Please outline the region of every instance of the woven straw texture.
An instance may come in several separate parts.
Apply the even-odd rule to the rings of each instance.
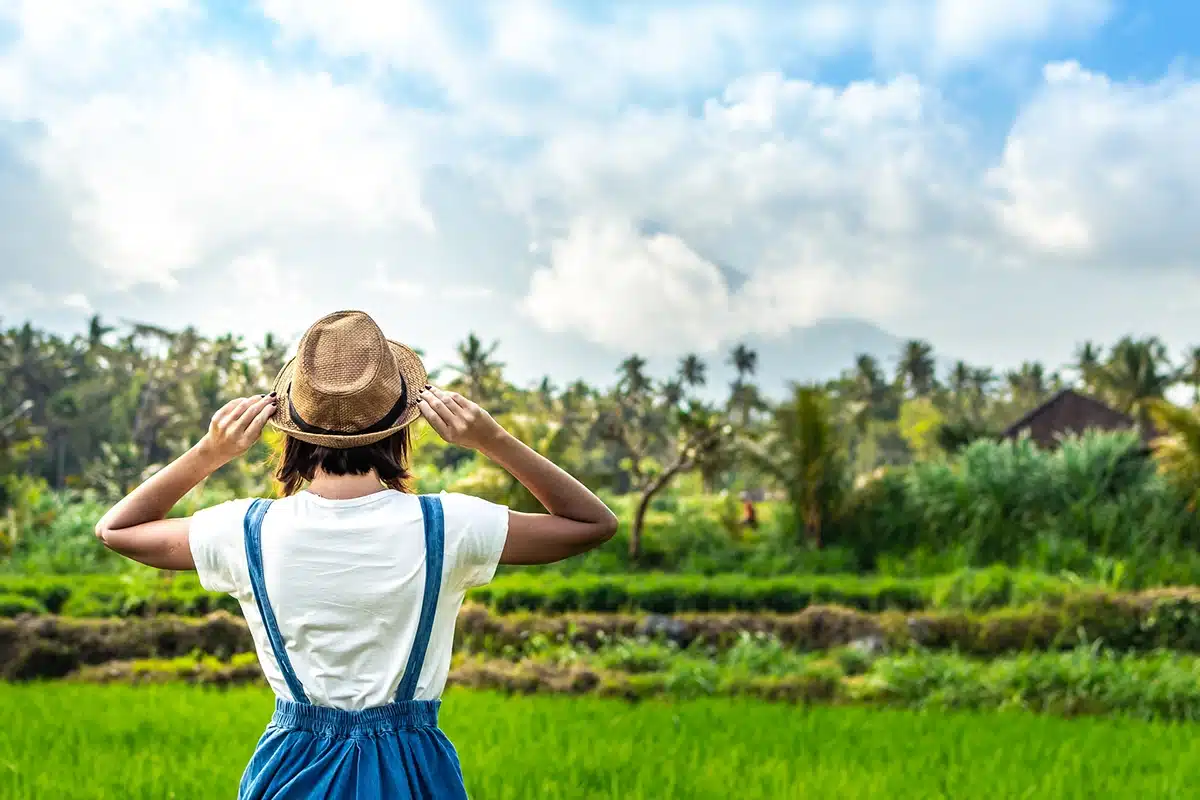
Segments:
[[[385,439],[414,421],[418,415],[419,393],[427,383],[427,372],[418,355],[405,345],[386,339],[374,320],[362,311],[340,311],[322,318],[308,329],[299,343],[297,355],[282,368],[274,383],[279,402],[270,422],[275,428],[302,441],[333,448],[348,448],[366,445]],[[376,425],[393,411],[401,395],[402,386],[407,387],[406,404],[395,421],[385,429],[368,433],[361,432]],[[325,430],[316,432],[301,429],[292,418],[292,408],[307,425]]]

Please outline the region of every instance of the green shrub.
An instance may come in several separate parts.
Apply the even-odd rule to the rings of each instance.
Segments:
[[[1200,721],[1200,659],[1161,652],[1143,656],[1113,653],[1083,646],[1070,652],[1029,654],[990,662],[979,662],[948,654],[913,654],[878,660],[855,693],[856,699],[909,707],[943,710],[1013,708],[1072,716],[1077,715],[1119,712],[1145,719]]]
[[[951,459],[919,462],[907,467],[887,470],[852,493],[842,519],[829,531],[828,542],[856,553],[860,568],[905,575],[1001,564],[1052,573],[1067,571],[1108,581],[1111,589],[1200,582],[1200,519],[1188,508],[1188,499],[1164,480],[1141,451],[1141,442],[1135,433],[1092,433],[1067,439],[1056,451],[1039,450],[1031,441],[976,441]]]
[[[815,606],[793,614],[737,613],[680,615],[667,620],[651,615],[617,614],[497,615],[480,606],[465,607],[456,626],[455,652],[517,661],[538,657],[564,667],[600,652],[600,668],[640,673],[659,671],[680,657],[718,662],[733,673],[784,676],[807,668],[816,654],[825,653],[845,674],[858,674],[864,660],[845,648],[867,639],[873,651],[881,644],[894,651],[956,651],[969,656],[995,658],[1022,652],[1061,651],[1083,646],[1146,653],[1165,649],[1200,654],[1200,594],[1175,591],[1127,595],[1096,593],[1069,599],[1063,606],[1035,605],[980,613],[963,611],[870,613],[829,606]],[[164,616],[117,619],[79,619],[49,616],[0,621],[0,679],[58,677],[84,665],[148,657],[172,658],[195,652],[224,658],[254,648],[244,621],[224,612],[197,619]]]
[[[657,672],[665,670],[678,653],[678,649],[669,643],[643,640],[619,641],[597,654],[597,662],[605,668],[632,673]]]
[[[1067,652],[1028,654],[981,663],[955,654],[912,653],[880,657],[855,675],[829,659],[814,659],[798,664],[789,674],[772,674],[770,662],[760,672],[680,653],[648,670],[628,671],[602,666],[603,653],[564,665],[545,659],[505,660],[459,657],[452,666],[448,684],[518,693],[598,694],[635,700],[663,695],[678,698],[724,695],[744,696],[789,703],[855,703],[932,710],[993,710],[1016,709],[1069,716],[1118,713],[1148,720],[1200,721],[1200,658],[1166,653],[1142,655],[1116,654],[1091,647],[1080,647]],[[263,675],[250,654],[227,660],[198,656],[117,662],[84,668],[72,676],[79,681],[146,683],[176,681],[211,684],[261,682]]]
[[[253,651],[253,643],[243,619],[221,613],[198,619],[168,617],[98,620],[49,617],[0,621],[0,680],[19,680],[61,677],[83,666],[140,658],[174,658],[195,653],[227,658],[234,654]]]
[[[594,576],[509,573],[470,593],[469,599],[503,613],[534,611],[547,613],[641,611],[668,614],[691,612],[796,612],[815,605],[836,605],[869,612],[889,610],[908,611],[937,608],[965,608],[977,610],[1036,602],[1056,605],[1089,587],[1060,578],[995,568],[984,571],[968,571],[927,579],[845,576],[804,576],[763,579],[737,575],[704,576],[659,574]],[[197,617],[218,610],[240,613],[239,604],[232,596],[205,592],[194,573],[181,573],[165,578],[155,572],[117,576],[86,575],[31,577],[0,577],[0,593],[30,597],[49,612],[78,617],[145,616],[162,613]]]
[[[845,675],[854,676],[865,674],[871,666],[873,659],[870,655],[858,649],[850,647],[841,647],[833,651],[832,655],[834,660]]]
[[[472,592],[470,598],[504,613],[521,610],[552,612],[575,611],[612,612],[623,610],[638,610],[662,613],[772,610],[780,612],[798,611],[815,604],[835,604],[866,610],[912,610],[929,606],[935,582],[925,580],[866,579],[855,577],[815,576],[763,579],[734,575],[708,577],[660,574],[628,576],[559,576],[510,574]]]
[[[23,614],[41,614],[46,612],[45,607],[35,599],[24,595],[8,593],[9,594],[0,594],[0,617],[13,617]]]

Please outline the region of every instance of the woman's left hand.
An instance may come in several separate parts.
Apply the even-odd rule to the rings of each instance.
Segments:
[[[214,457],[226,462],[243,455],[258,440],[267,421],[276,409],[276,398],[273,393],[269,395],[260,395],[232,400],[214,414],[209,427],[199,446]]]

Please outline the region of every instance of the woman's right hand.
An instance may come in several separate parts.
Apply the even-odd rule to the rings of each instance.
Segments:
[[[485,450],[505,435],[504,429],[480,406],[457,393],[444,391],[430,385],[420,393],[419,409],[423,417],[447,443],[477,450]]]
[[[274,392],[268,395],[259,395],[231,400],[213,415],[207,432],[199,444],[201,450],[210,454],[224,463],[243,455],[259,439],[263,429],[276,408],[276,397]]]

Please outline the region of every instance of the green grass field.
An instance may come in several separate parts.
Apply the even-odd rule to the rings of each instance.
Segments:
[[[563,697],[510,697],[457,690],[447,694],[442,724],[458,747],[472,798],[875,798],[1162,798],[1186,796],[1200,770],[1200,738],[1195,727],[1148,724],[1117,719],[1064,720],[1020,714],[948,715],[841,708],[813,709],[722,700],[630,705],[621,702]],[[35,684],[0,686],[0,798],[232,798],[242,769],[268,717],[272,700],[264,689],[207,690],[180,686],[138,687]]]

